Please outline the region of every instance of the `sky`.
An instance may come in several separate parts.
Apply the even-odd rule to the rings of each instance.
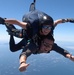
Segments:
[[[74,7],[74,0],[36,0],[36,9],[40,10],[48,14],[55,20],[65,18],[74,18],[74,9],[73,11]],[[31,2],[32,4],[33,0],[0,0],[0,17],[6,18],[15,19],[22,21],[22,17],[25,13],[29,12],[29,7]],[[74,32],[73,34],[74,30],[74,24],[72,23],[65,23],[61,24],[57,24],[59,25],[55,28],[54,32],[54,36],[56,41],[69,41],[74,42],[74,34],[73,36]],[[5,26],[1,25],[0,26],[0,42],[8,42],[9,40],[9,36],[7,32],[6,33],[6,29]],[[16,27],[20,29],[20,27],[16,26]],[[16,40],[18,39],[17,37]]]

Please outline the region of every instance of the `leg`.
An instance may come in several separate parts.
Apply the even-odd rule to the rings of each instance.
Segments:
[[[8,31],[9,35],[12,35],[19,38],[23,38],[23,34],[22,36],[23,32],[22,28],[21,30],[15,28],[14,25],[5,24],[5,25],[7,29],[7,33]]]
[[[15,41],[13,36],[11,34],[10,39],[9,45],[10,47],[10,51],[15,52],[23,48],[27,43],[27,39],[25,39],[25,38],[20,41],[19,43],[15,44]]]

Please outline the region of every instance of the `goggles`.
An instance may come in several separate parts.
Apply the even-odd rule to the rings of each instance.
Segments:
[[[42,28],[51,30],[52,27],[48,25],[43,25],[43,27]]]

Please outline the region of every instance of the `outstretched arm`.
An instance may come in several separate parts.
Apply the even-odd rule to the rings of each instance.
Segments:
[[[26,24],[26,22],[22,22],[14,19],[5,19],[5,23],[14,24],[15,24],[25,29],[26,29],[27,22]]]
[[[24,47],[23,51],[20,56],[20,65],[19,70],[22,72],[26,70],[29,65],[29,64],[26,63],[27,58],[31,55],[31,54],[36,53],[37,46],[36,45],[36,44],[31,41],[28,45],[27,43],[27,46]]]
[[[20,61],[19,59],[20,64],[19,69],[20,72],[26,71],[26,70],[29,65],[29,64],[26,63],[27,57],[31,55],[32,53],[32,52],[29,48],[28,50],[26,46],[23,50],[23,51],[20,55]]]
[[[54,22],[54,27],[61,23],[69,22],[74,23],[74,19],[70,18],[66,18],[68,19],[59,19],[55,21]]]
[[[14,24],[19,26],[25,29],[26,29],[27,23],[26,22],[22,22],[14,19],[5,19],[0,17],[0,24],[2,24],[9,23],[10,25]]]
[[[66,57],[67,58],[68,58],[73,61],[74,61],[74,56],[71,55],[73,54],[71,54],[66,50],[65,50],[57,45],[57,44],[54,43],[53,48],[52,49],[58,53]]]
[[[26,68],[30,65],[26,63],[26,59],[27,59],[26,55],[22,55],[20,58],[20,64],[19,68],[20,72],[22,72],[26,70]]]

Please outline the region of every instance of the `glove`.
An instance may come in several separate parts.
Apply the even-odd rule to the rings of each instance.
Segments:
[[[0,24],[5,24],[5,20],[1,17],[0,18]]]
[[[74,23],[74,19],[67,19],[68,22]]]

